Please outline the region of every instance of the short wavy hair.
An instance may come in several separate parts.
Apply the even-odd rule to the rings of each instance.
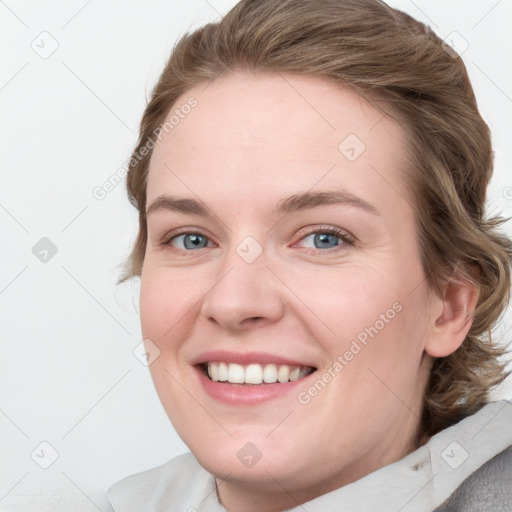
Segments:
[[[211,82],[225,71],[286,72],[323,78],[358,92],[374,105],[401,122],[409,142],[411,172],[409,186],[415,201],[415,213],[422,261],[427,283],[439,295],[442,283],[454,279],[471,283],[478,288],[478,301],[468,335],[458,350],[448,356],[435,358],[424,400],[422,434],[432,435],[480,409],[489,399],[489,391],[506,378],[506,349],[492,340],[491,331],[506,310],[510,297],[512,240],[497,229],[508,219],[497,216],[485,218],[486,192],[493,170],[493,155],[490,130],[478,111],[476,100],[463,62],[430,28],[379,0],[242,0],[223,18],[185,35],[177,42],[151,95],[141,121],[139,139],[131,157],[126,183],[130,200],[139,211],[139,233],[119,282],[141,274],[147,239],[146,208],[146,184],[152,150],[143,149],[152,140],[178,98],[193,87]]]

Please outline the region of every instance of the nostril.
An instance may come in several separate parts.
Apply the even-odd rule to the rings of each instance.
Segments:
[[[243,319],[240,325],[243,326],[247,327],[247,326],[251,325],[251,326],[256,324],[259,322],[263,321],[265,319],[262,317],[251,317]]]

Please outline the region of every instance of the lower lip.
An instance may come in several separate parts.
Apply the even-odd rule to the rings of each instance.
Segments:
[[[285,383],[264,384],[260,385],[244,384],[236,384],[212,381],[206,376],[201,368],[196,367],[199,377],[200,382],[207,393],[213,398],[221,402],[233,405],[254,405],[282,397],[289,393],[302,384],[309,376],[296,380]]]

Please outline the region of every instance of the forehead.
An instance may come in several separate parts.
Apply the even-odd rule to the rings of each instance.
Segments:
[[[214,82],[189,89],[175,102],[166,120],[174,116],[171,130],[156,145],[151,159],[148,183],[148,202],[171,189],[190,194],[186,187],[187,183],[203,191],[215,185],[217,193],[229,198],[235,188],[240,194],[275,189],[290,189],[291,184],[302,190],[311,188],[318,182],[327,187],[342,184],[344,188],[357,189],[365,180],[381,186],[386,179],[403,188],[398,172],[406,167],[406,150],[405,133],[395,120],[373,107],[358,94],[324,79],[281,73],[237,73],[219,77]],[[192,100],[196,103],[194,109],[182,108]]]

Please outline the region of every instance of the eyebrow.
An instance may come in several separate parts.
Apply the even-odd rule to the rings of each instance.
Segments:
[[[274,207],[271,212],[273,216],[284,215],[294,212],[307,210],[323,206],[332,205],[344,205],[358,208],[368,213],[378,216],[381,215],[376,208],[366,201],[346,191],[330,191],[328,192],[308,192],[295,194],[289,197],[279,200]],[[213,216],[209,209],[202,203],[194,199],[186,198],[179,198],[168,195],[161,195],[154,200],[149,206],[146,211],[146,215],[159,211],[171,211],[190,215],[194,215],[204,217],[211,217]]]

